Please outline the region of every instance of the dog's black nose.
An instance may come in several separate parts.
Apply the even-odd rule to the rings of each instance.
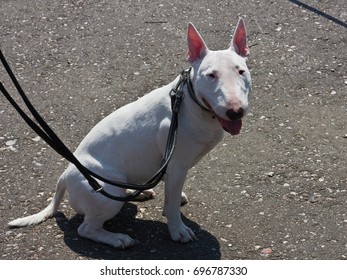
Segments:
[[[240,107],[238,110],[231,109],[227,110],[226,114],[229,119],[232,120],[237,120],[242,118],[244,114],[244,112],[243,108]]]

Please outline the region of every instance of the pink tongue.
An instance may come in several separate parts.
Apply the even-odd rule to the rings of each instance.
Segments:
[[[242,120],[240,119],[238,120],[228,121],[218,117],[218,119],[221,125],[224,130],[232,135],[235,135],[239,134],[242,126]]]

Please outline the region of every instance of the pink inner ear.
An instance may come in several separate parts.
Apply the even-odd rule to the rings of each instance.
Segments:
[[[207,49],[207,48],[203,40],[200,35],[192,24],[190,23],[188,27],[187,42],[188,40],[188,59],[191,63],[198,59],[203,57]]]
[[[247,44],[247,36],[246,29],[244,23],[242,19],[240,19],[235,31],[233,39],[233,46],[235,50],[235,52],[241,56],[245,57],[249,55],[249,48]]]

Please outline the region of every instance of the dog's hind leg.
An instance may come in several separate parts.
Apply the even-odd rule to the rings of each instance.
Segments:
[[[134,242],[132,238],[125,234],[109,232],[103,228],[104,223],[118,214],[124,204],[124,202],[112,200],[98,193],[92,191],[85,179],[79,181],[75,179],[74,186],[69,189],[69,198],[71,206],[79,213],[84,215],[84,219],[78,230],[78,234],[82,237],[90,239],[94,241],[104,243],[116,248],[124,249],[124,248],[132,246]],[[116,196],[125,196],[125,190],[113,187],[103,183],[99,184],[108,192]]]
[[[88,207],[83,207],[84,216],[84,220],[78,229],[78,234],[83,237],[90,239],[94,241],[104,243],[116,248],[120,248],[123,249],[132,246],[134,243],[133,239],[128,236],[129,235],[119,233],[115,233],[108,231],[103,228],[103,224],[108,220],[112,218],[119,212],[122,207],[124,203],[119,201],[114,201],[102,196],[101,194],[94,193],[90,193],[91,196],[95,196]],[[83,204],[85,206],[88,204]]]
[[[124,249],[133,245],[134,245],[134,240],[127,235],[120,233],[114,233],[103,229],[104,219],[100,219],[100,217],[95,217],[88,215],[90,216],[85,216],[83,223],[79,226],[78,230],[78,234],[82,237],[90,239],[94,241],[104,243],[116,248]]]

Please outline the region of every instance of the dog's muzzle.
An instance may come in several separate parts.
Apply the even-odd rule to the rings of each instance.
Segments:
[[[220,117],[219,115],[214,112],[210,104],[203,98],[204,103],[218,120],[223,129],[227,132],[232,135],[237,135],[240,133],[242,126],[242,118],[244,115],[246,110],[245,110],[241,107],[240,106],[237,110],[235,109],[228,109],[225,114],[225,118]]]

